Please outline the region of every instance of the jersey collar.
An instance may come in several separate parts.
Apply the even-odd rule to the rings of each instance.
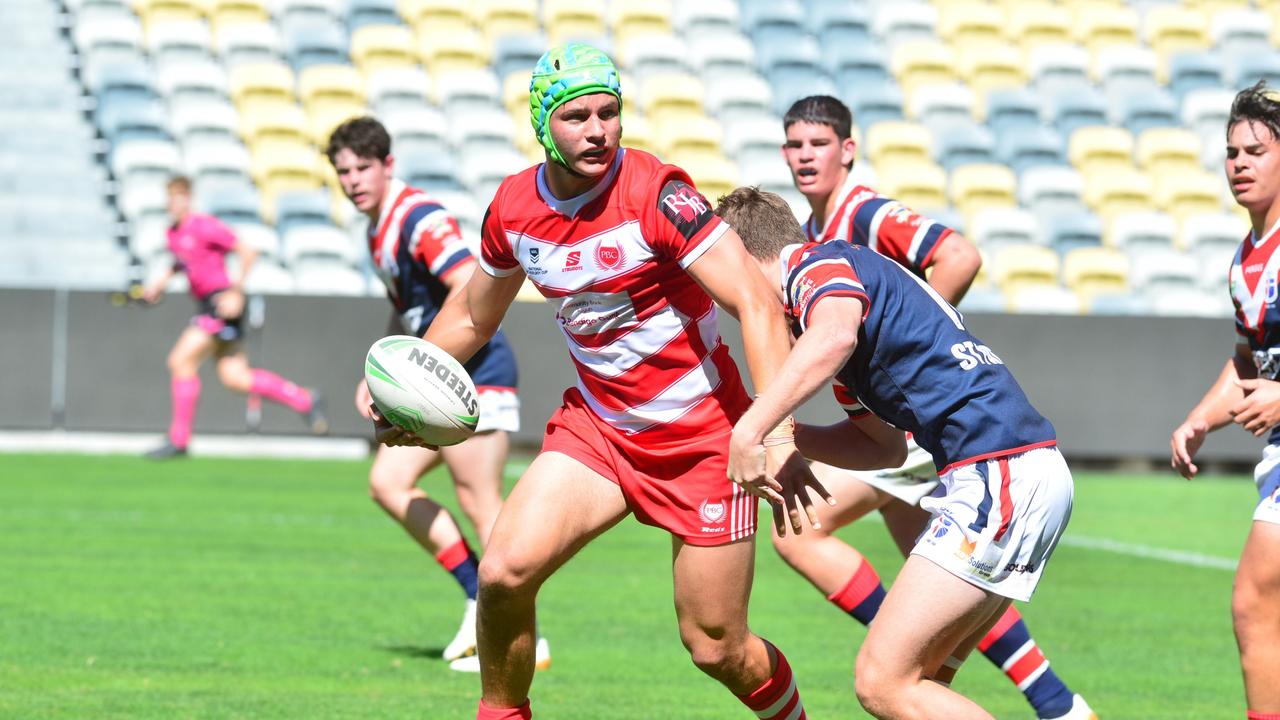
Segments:
[[[835,218],[843,214],[845,204],[850,195],[859,184],[852,169],[850,169],[844,182],[837,192],[836,199],[832,211],[828,214],[822,227],[817,227],[816,218],[812,213],[805,227],[808,236],[815,241],[822,241],[828,228],[832,226]]]
[[[1277,230],[1280,230],[1280,219],[1278,219],[1266,232],[1260,240],[1251,228],[1249,239],[1252,246],[1256,248],[1268,244],[1277,234]]]
[[[380,229],[383,228],[399,197],[403,193],[407,186],[405,182],[397,178],[392,178],[387,187],[380,208],[378,219],[376,223],[370,226],[370,235],[377,234]]]
[[[539,166],[536,176],[537,188],[540,197],[550,209],[572,220],[582,208],[602,195],[612,184],[618,173],[625,154],[625,148],[619,147],[614,160],[603,179],[585,192],[577,196],[563,200],[556,198],[550,190],[545,178],[546,162]]]

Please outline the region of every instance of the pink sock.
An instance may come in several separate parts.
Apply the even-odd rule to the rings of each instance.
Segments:
[[[1247,711],[1247,720],[1280,720],[1280,713],[1266,713],[1251,711]]]
[[[531,720],[532,716],[530,703],[527,699],[522,705],[512,708],[496,708],[488,706],[482,699],[479,704],[476,720]]]
[[[171,383],[172,416],[169,431],[170,442],[175,446],[181,448],[186,448],[189,443],[201,389],[201,382],[198,376],[189,378],[173,379]]]
[[[781,720],[786,719],[805,720],[806,716],[791,669],[784,655],[768,641],[763,641],[773,652],[776,658],[776,665],[773,675],[760,687],[748,695],[737,697],[762,720]]]
[[[253,369],[252,374],[252,380],[250,392],[263,396],[270,400],[288,407],[299,413],[304,413],[310,411],[312,407],[312,399],[309,392],[295,384],[282,378],[274,373],[263,369]]]

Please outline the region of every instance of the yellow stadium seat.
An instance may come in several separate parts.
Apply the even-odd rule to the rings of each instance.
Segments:
[[[670,0],[613,0],[610,4],[611,10],[612,29],[615,36],[632,37],[645,34],[656,34],[669,35],[672,31],[672,5]]]
[[[995,41],[1001,38],[1006,21],[1005,13],[1000,6],[974,0],[967,2],[948,2],[939,8],[937,31],[942,38],[954,46],[960,47],[974,42],[981,43]]]
[[[1186,172],[1174,172],[1157,175],[1155,179],[1155,203],[1157,207],[1180,220],[1190,215],[1218,213],[1222,212],[1222,196],[1225,180],[1218,175],[1201,170]]]
[[[1085,1],[1072,3],[1074,12],[1073,29],[1073,39],[1088,46],[1091,52],[1107,45],[1117,44],[1138,45],[1138,15],[1134,10],[1126,5],[1118,5]]]
[[[988,42],[966,44],[958,51],[958,68],[961,78],[973,89],[980,99],[979,104],[984,104],[981,100],[989,90],[1025,86],[1027,81],[1025,53],[1016,46],[998,39],[994,39]]]
[[[298,93],[303,104],[310,112],[328,104],[361,105],[365,102],[363,77],[354,67],[347,65],[313,65],[302,70],[298,79]]]
[[[1062,273],[1066,286],[1074,291],[1087,303],[1098,294],[1121,293],[1128,291],[1128,258],[1121,252],[1111,248],[1093,247],[1083,247],[1068,251],[1062,262]]]
[[[291,181],[300,187],[314,187],[320,184],[321,178],[318,172],[315,150],[307,144],[298,142],[277,140],[260,143],[253,148],[251,162],[251,177],[258,185]]]
[[[928,163],[930,158],[931,136],[927,128],[920,124],[897,121],[884,121],[872,125],[868,131],[865,152],[872,163],[878,170],[900,162],[915,162]]]
[[[361,103],[328,102],[320,105],[308,112],[308,126],[310,139],[317,145],[322,147],[327,145],[329,136],[338,125],[347,120],[369,114],[368,109]]]
[[[356,66],[366,73],[389,67],[404,67],[418,65],[418,59],[413,34],[407,27],[400,25],[367,25],[356,29],[351,36],[351,57]]]
[[[1249,0],[1187,0],[1186,4],[1194,8],[1202,11],[1211,16],[1215,13],[1224,11],[1233,10],[1248,9],[1250,5]]]
[[[971,216],[984,209],[996,207],[1013,207],[1017,206],[1016,195],[1016,179],[1012,170],[1007,165],[997,164],[972,164],[959,167],[952,171],[950,181],[950,195],[952,203],[963,215]]]
[[[936,210],[946,207],[946,173],[940,166],[928,161],[914,161],[906,160],[877,170],[879,189],[886,195],[915,210],[922,211]]]
[[[606,26],[601,3],[590,0],[545,0],[542,4],[542,20],[552,45],[577,37],[597,37],[606,35]]]
[[[537,0],[481,0],[474,5],[475,19],[486,36],[491,39],[502,35],[518,33],[537,33],[540,28],[537,13]]]
[[[711,153],[693,153],[686,155],[673,155],[671,162],[684,169],[693,181],[695,186],[714,208],[719,198],[732,192],[738,185],[738,171],[736,165],[719,154]]]
[[[1006,38],[1012,42],[1019,43],[1024,50],[1043,44],[1071,42],[1071,15],[1065,6],[1048,2],[1019,0],[1009,6],[1008,21],[1005,27]]]
[[[693,76],[661,74],[651,76],[644,81],[641,104],[644,108],[647,116],[656,124],[672,123],[683,117],[699,118],[705,116],[702,102],[705,94],[702,82]]]
[[[1068,158],[1073,165],[1086,174],[1100,168],[1108,167],[1131,168],[1133,164],[1134,141],[1131,133],[1123,128],[1108,126],[1092,126],[1078,129],[1071,134],[1068,144]]]
[[[1199,171],[1201,138],[1192,131],[1180,128],[1151,128],[1141,133],[1137,138],[1136,156],[1139,167],[1156,177],[1168,172],[1185,171]]]
[[[291,103],[294,99],[294,73],[288,66],[277,63],[248,63],[234,66],[230,71],[228,80],[230,96],[237,105],[250,101],[261,100],[272,100]]]
[[[203,20],[206,13],[206,7],[201,0],[140,0],[134,3],[134,8],[145,27],[157,22]]]
[[[1203,11],[1178,4],[1162,4],[1150,7],[1146,12],[1143,25],[1143,32],[1146,42],[1161,57],[1161,72],[1165,73],[1169,56],[1175,52],[1207,48],[1212,44],[1208,33],[1209,21]]]
[[[306,143],[309,132],[309,125],[306,113],[293,102],[285,102],[275,99],[260,99],[245,103],[240,109],[239,120],[240,134],[245,143],[251,148],[262,142],[281,140]]]
[[[901,85],[905,95],[909,97],[916,88],[923,85],[949,83],[955,80],[956,61],[955,54],[950,48],[938,42],[927,40],[914,40],[901,43],[893,49],[891,57],[891,69]]]
[[[224,27],[244,23],[269,22],[271,13],[261,0],[208,0],[208,13],[214,25],[218,27]]]
[[[418,33],[445,33],[456,30],[473,29],[473,19],[468,3],[464,0],[398,0],[398,11],[407,23],[413,26]]]
[[[637,149],[656,155],[661,155],[658,145],[656,132],[653,126],[646,117],[637,113],[625,113],[623,117],[624,134],[622,142],[623,146]]]
[[[1103,166],[1091,172],[1083,173],[1085,180],[1084,200],[1105,221],[1119,214],[1149,210],[1152,206],[1152,185],[1148,176],[1136,169],[1117,166]]]
[[[665,154],[682,155],[697,153],[705,153],[716,154],[721,152],[721,144],[723,132],[719,124],[713,120],[705,117],[680,117],[674,122],[655,122],[656,137],[660,139]],[[628,137],[630,134],[630,121],[626,126]]]
[[[512,72],[503,80],[502,90],[503,106],[514,115],[522,114],[527,122],[528,118],[530,96],[529,91],[530,75],[528,71],[519,70]]]
[[[990,271],[993,282],[1004,294],[1009,295],[1025,287],[1038,286],[1057,286],[1060,267],[1060,261],[1058,253],[1046,247],[1035,245],[1015,245],[1002,249],[992,260]]]
[[[444,31],[419,30],[417,37],[419,54],[429,74],[438,75],[461,69],[484,69],[489,65],[488,45],[478,31],[468,28],[456,28]]]

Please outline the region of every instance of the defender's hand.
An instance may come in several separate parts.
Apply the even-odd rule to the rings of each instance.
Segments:
[[[813,529],[822,529],[809,489],[811,489],[829,505],[834,505],[835,501],[829,492],[814,476],[807,461],[798,451],[793,443],[785,443],[765,448],[768,472],[781,489],[783,504],[774,506],[774,517],[775,529],[780,537],[785,536],[788,518],[792,532],[802,534],[802,515]]]
[[[1171,466],[1187,479],[1193,479],[1198,472],[1198,468],[1193,461],[1194,456],[1202,445],[1209,431],[1208,424],[1201,420],[1192,420],[1188,419],[1173,432],[1171,439]]]
[[[1246,395],[1228,411],[1234,422],[1258,437],[1265,435],[1270,429],[1280,424],[1280,383],[1271,380],[1259,379],[1235,380],[1236,385],[1244,390]]]
[[[764,499],[777,507],[783,505],[782,488],[768,473],[765,448],[758,441],[754,442],[735,431],[730,438],[728,469],[729,479],[750,494]]]

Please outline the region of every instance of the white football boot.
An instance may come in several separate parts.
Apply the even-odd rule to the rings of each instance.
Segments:
[[[547,640],[539,636],[535,648],[535,670],[547,670],[551,665],[551,657]],[[480,673],[480,668],[478,656],[473,654],[450,662],[450,669],[458,672],[471,673]]]
[[[1083,697],[1078,693],[1073,696],[1073,704],[1071,710],[1065,714],[1052,719],[1047,719],[1043,718],[1040,720],[1098,720],[1098,716],[1089,706]]]
[[[463,619],[455,637],[442,652],[443,660],[452,661],[474,655],[476,650],[476,601],[472,599],[467,599]]]

